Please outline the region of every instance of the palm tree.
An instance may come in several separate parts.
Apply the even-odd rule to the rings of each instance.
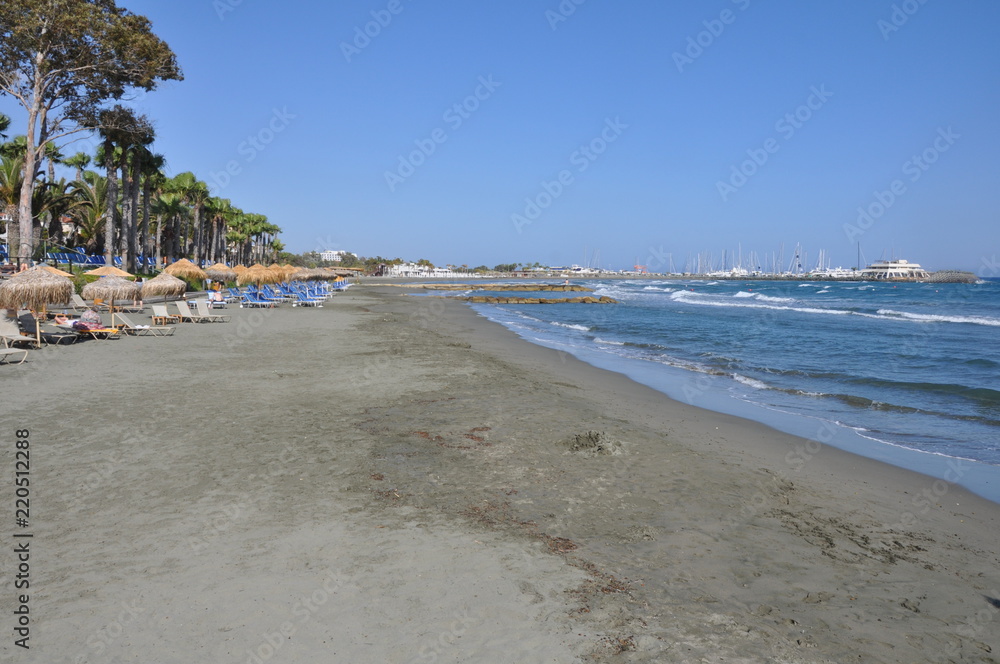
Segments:
[[[23,158],[4,155],[0,157],[0,214],[6,216],[15,214],[18,206],[20,188],[23,175]]]
[[[169,241],[171,250],[171,256],[176,259],[177,239],[181,220],[187,215],[188,209],[181,194],[168,192],[164,192],[155,197],[151,204],[152,213],[156,215],[156,227],[154,249],[157,266],[163,264],[163,241]]]
[[[50,142],[45,144],[44,156],[47,166],[48,182],[55,182],[55,164],[65,164],[65,155],[63,155],[55,144]]]
[[[105,216],[107,212],[108,183],[106,178],[93,171],[85,171],[80,179],[70,184],[79,203],[72,209],[70,216],[75,226],[74,235],[66,240],[69,246],[83,246],[87,254],[103,253],[105,226]]]
[[[150,153],[143,159],[142,182],[142,215],[139,230],[139,245],[142,255],[148,259],[153,253],[153,247],[150,241],[149,225],[153,193],[158,191],[166,179],[162,171],[166,164],[165,158],[162,154]]]
[[[131,149],[137,146],[151,144],[153,132],[151,122],[144,116],[135,114],[134,110],[117,105],[100,113],[100,123],[99,132],[103,139],[103,163],[108,181],[108,192],[106,224],[105,259],[108,265],[112,265],[116,244],[113,240],[118,219],[118,170],[122,169],[125,209],[125,232],[120,235],[124,240],[134,239],[128,231],[134,221],[131,211],[134,199],[131,193],[132,179],[128,167]],[[128,242],[128,247],[134,250],[134,242]]]
[[[63,163],[68,166],[72,167],[76,169],[76,180],[82,180],[84,170],[90,165],[92,160],[91,156],[84,152],[79,152],[65,159]]]
[[[224,246],[227,233],[227,229],[235,210],[230,199],[211,197],[206,205],[205,211],[209,222],[209,236],[207,246],[206,259],[213,263],[223,260],[225,256]]]
[[[61,246],[65,244],[62,219],[79,205],[79,199],[76,195],[73,183],[69,182],[63,178],[57,181],[47,181],[36,187],[33,193],[33,213],[36,219],[48,215],[49,222],[47,231],[48,239],[57,246]]]
[[[25,135],[20,135],[14,137],[11,141],[0,144],[0,156],[13,157],[20,157],[23,163],[23,157],[26,147],[27,139]]]
[[[127,239],[126,251],[127,271],[135,272],[137,267],[136,260],[138,252],[139,228],[139,200],[143,168],[146,159],[151,158],[152,154],[147,147],[153,142],[152,128],[148,132],[140,130],[132,134],[130,145],[124,146],[126,153],[123,157],[122,169],[123,177],[123,213],[122,218],[123,234]]]
[[[6,131],[8,130],[11,123],[11,118],[3,113],[0,113],[0,140],[5,140],[7,137]]]
[[[183,172],[174,177],[168,185],[168,190],[173,192],[180,193],[192,209],[192,226],[190,236],[185,238],[183,252],[187,255],[189,240],[191,245],[190,252],[193,253],[195,263],[200,263],[204,253],[203,248],[203,214],[205,206],[211,197],[208,186],[205,182],[201,181],[191,172]]]

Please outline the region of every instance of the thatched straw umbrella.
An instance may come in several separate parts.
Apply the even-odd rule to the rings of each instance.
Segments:
[[[255,284],[259,286],[266,283],[275,283],[282,280],[283,277],[272,270],[259,264],[255,264],[246,270],[238,274],[236,282],[240,285]]]
[[[285,281],[290,273],[286,268],[276,263],[272,263],[271,265],[267,266],[267,269],[270,270],[275,277],[277,281]]]
[[[163,271],[174,276],[182,278],[199,279],[203,280],[209,278],[205,271],[187,259],[181,259],[170,264]]]
[[[236,271],[223,263],[217,263],[205,269],[205,273],[213,280],[221,282],[234,281],[237,275]]]
[[[125,278],[134,276],[126,271],[114,266],[106,265],[84,273],[85,275],[92,276],[101,276],[99,277],[112,276],[121,277]]]
[[[183,280],[166,273],[162,273],[142,284],[141,293],[143,299],[153,296],[180,296],[187,290],[187,284]]]
[[[81,292],[82,296],[87,299],[100,299],[110,301],[110,311],[114,313],[114,303],[115,299],[135,300],[139,298],[140,288],[136,283],[117,276],[107,276],[101,278],[97,281],[84,286]]]
[[[59,269],[46,264],[41,264],[36,266],[52,274],[68,278],[72,278],[74,275]]]
[[[22,306],[35,311],[44,311],[46,304],[68,303],[74,291],[73,284],[68,278],[56,275],[37,267],[18,273],[0,284],[0,308],[16,310]]]

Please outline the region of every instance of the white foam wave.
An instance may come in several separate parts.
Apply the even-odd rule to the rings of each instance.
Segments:
[[[575,324],[569,324],[558,322],[553,321],[549,323],[554,326],[577,330],[582,331],[590,331],[591,328],[583,325]]]
[[[927,314],[917,314],[887,309],[881,309],[876,312],[886,317],[900,318],[920,322],[932,322],[961,323],[1000,327],[1000,319],[974,316],[954,316]]]
[[[793,302],[794,298],[777,297],[764,295],[765,294],[745,291],[740,291],[733,295],[734,298],[743,299],[756,299],[761,301],[774,302]]]
[[[755,389],[760,389],[765,390],[771,387],[761,381],[734,373],[731,377],[737,382]]]
[[[616,341],[603,339],[597,336],[594,340],[595,343],[600,344],[619,346],[624,346],[627,345],[623,342]]]
[[[723,301],[704,299],[703,294],[683,291],[672,294],[672,299],[703,306],[761,309],[832,315],[849,315],[856,312],[833,309],[824,309],[809,307],[800,307],[778,306],[771,304],[760,304],[752,302],[733,302],[731,298]],[[786,298],[770,298],[785,302]],[[790,299],[786,300],[795,301]]]

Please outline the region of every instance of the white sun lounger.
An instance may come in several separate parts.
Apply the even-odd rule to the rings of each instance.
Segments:
[[[117,312],[112,315],[112,326],[115,326],[115,320],[120,321],[124,325],[118,326],[121,331],[138,336],[171,336],[174,332],[174,327],[170,326],[145,326],[135,325],[124,313]]]
[[[198,300],[195,302],[198,315],[204,318],[210,322],[228,322],[231,320],[231,316],[227,314],[212,314],[209,310],[207,305],[203,300]]]

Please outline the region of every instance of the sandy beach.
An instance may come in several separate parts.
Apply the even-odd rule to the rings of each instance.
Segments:
[[[951,484],[842,452],[765,426],[672,401],[656,391],[553,350],[529,344],[457,302],[409,296],[401,289],[361,285],[316,309],[230,310],[232,323],[179,325],[173,337],[94,341],[33,351],[24,365],[1,366],[5,502],[14,512],[15,431],[30,431],[31,539],[9,516],[0,568],[0,612],[6,619],[0,661],[37,663],[450,662],[1000,662],[1000,507]],[[15,645],[20,594],[29,595],[30,649]],[[19,567],[15,546],[30,543],[30,589],[14,590]]]

